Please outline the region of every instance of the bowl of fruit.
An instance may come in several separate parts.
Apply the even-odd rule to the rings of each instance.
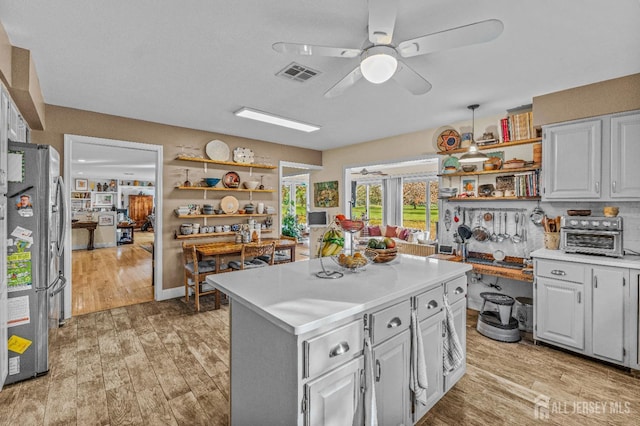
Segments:
[[[397,257],[397,250],[396,245],[394,240],[390,238],[385,238],[381,240],[372,238],[369,241],[365,250],[365,254],[369,254],[369,255],[374,263],[385,263],[389,262],[393,260]]]
[[[352,233],[358,232],[364,228],[364,222],[361,220],[352,220],[348,219],[343,215],[336,215],[336,222],[344,231]]]
[[[375,260],[375,255],[371,253],[359,252],[359,251],[352,254],[342,253],[336,256],[332,256],[332,259],[339,265],[345,269],[349,270],[353,272],[358,272],[364,270],[368,264]]]

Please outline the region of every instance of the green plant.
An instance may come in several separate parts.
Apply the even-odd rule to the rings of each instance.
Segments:
[[[281,231],[282,235],[287,236],[298,238],[301,236],[301,231],[302,225],[298,224],[298,219],[293,209],[294,204],[292,200],[290,203],[291,208],[288,209],[287,213],[284,214],[282,220],[282,229]]]

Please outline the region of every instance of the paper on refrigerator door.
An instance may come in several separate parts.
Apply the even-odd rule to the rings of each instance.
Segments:
[[[12,327],[16,326],[30,323],[29,295],[17,297],[8,298],[7,302],[8,306],[8,313],[7,326]]]

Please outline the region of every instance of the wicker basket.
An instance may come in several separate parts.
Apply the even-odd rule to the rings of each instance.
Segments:
[[[396,248],[390,249],[380,249],[366,248],[366,252],[376,255],[373,259],[373,262],[378,263],[384,263],[389,262],[393,260],[397,257],[398,252]]]

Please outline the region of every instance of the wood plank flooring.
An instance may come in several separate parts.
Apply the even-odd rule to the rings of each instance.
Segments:
[[[133,305],[74,317],[64,327],[51,332],[51,363],[49,375],[8,386],[0,393],[0,425],[195,425],[228,425],[229,371],[229,340],[228,307],[213,311],[213,296],[202,298],[202,312],[194,314],[192,304],[187,305],[179,299]],[[477,312],[467,311],[468,360],[466,376],[421,420],[420,425],[526,425],[543,423],[535,417],[536,402],[547,405],[548,425],[638,425],[640,416],[640,379],[620,369],[544,346],[536,346],[526,342],[512,344],[496,342],[478,334],[475,328]]]
[[[150,252],[142,247],[150,248],[155,233],[136,231],[134,235],[134,244],[128,244],[115,247],[95,249],[91,251],[83,250],[75,250],[72,254],[72,274],[73,279],[72,298],[72,315],[80,315],[124,306],[152,301],[154,297],[154,288],[152,284],[152,257]]]

